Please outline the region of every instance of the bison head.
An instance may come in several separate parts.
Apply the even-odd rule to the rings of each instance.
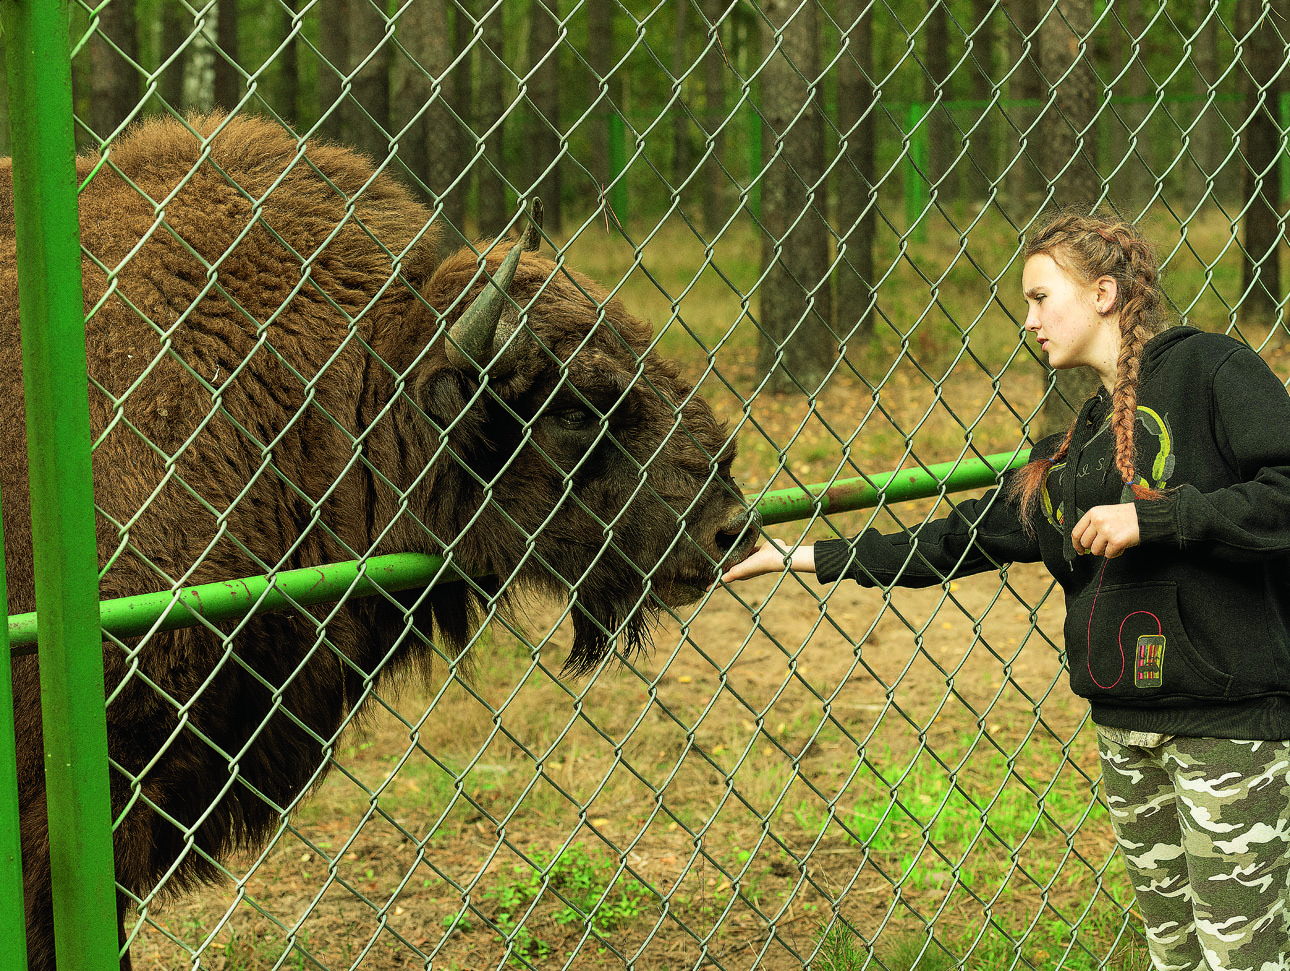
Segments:
[[[447,547],[462,567],[565,596],[571,603],[576,638],[565,668],[582,672],[596,665],[615,640],[630,651],[642,643],[660,606],[675,607],[697,600],[717,575],[717,566],[746,557],[756,536],[757,515],[746,507],[730,474],[736,446],[697,390],[681,378],[677,367],[650,350],[651,328],[590,280],[538,256],[537,206],[534,226],[500,258],[504,245],[493,246],[484,270],[469,248],[443,262],[422,294],[446,332],[434,362],[419,371],[416,396],[456,461],[456,521],[469,523]]]

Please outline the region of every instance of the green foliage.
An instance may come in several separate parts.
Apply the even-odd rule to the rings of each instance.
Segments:
[[[446,932],[450,933],[456,931],[465,933],[473,929],[473,923],[466,915],[459,913],[455,913],[445,916],[442,920],[442,924]]]
[[[1089,945],[1104,929],[1081,925],[1072,937],[1072,928],[1062,920],[1045,920],[1026,932],[1009,933],[994,925],[984,935],[968,934],[947,938],[939,934],[930,938],[926,933],[885,934],[871,946],[840,921],[817,932],[815,958],[808,966],[813,971],[866,971],[871,968],[886,971],[949,971],[950,967],[966,971],[994,971],[1001,968],[1059,968],[1063,971],[1147,971],[1151,966],[1140,931],[1109,954]]]
[[[213,932],[201,918],[189,917],[183,921],[184,936],[191,946],[203,944],[201,952],[203,961],[224,971],[249,971],[269,967],[290,969],[294,971],[320,967],[311,953],[308,933],[288,935],[284,933],[246,932],[231,926],[224,926]]]
[[[514,960],[540,961],[552,953],[554,944],[530,929],[539,924],[538,911],[556,926],[581,936],[584,928],[594,936],[605,937],[639,918],[647,907],[650,895],[629,875],[617,874],[617,865],[601,853],[589,853],[579,844],[573,844],[555,857],[537,849],[530,854],[531,864],[517,864],[512,867],[513,879],[492,887],[483,894],[483,899],[496,909],[491,923],[511,948]]]
[[[869,960],[869,951],[850,930],[839,922],[820,932],[817,939],[816,959],[808,965],[814,971],[859,971],[864,968]]]

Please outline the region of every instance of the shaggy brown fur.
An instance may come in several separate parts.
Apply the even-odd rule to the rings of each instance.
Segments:
[[[80,196],[98,542],[104,599],[396,551],[447,553],[463,572],[496,578],[343,605],[259,616],[239,626],[198,627],[104,647],[112,771],[116,864],[123,911],[215,877],[214,861],[240,846],[261,846],[302,791],[320,779],[326,751],[373,678],[462,649],[488,609],[506,606],[498,585],[573,597],[576,639],[567,665],[578,672],[595,666],[615,638],[632,647],[644,637],[652,596],[672,606],[695,599],[715,575],[714,562],[747,554],[750,518],[728,473],[734,450],[722,426],[670,363],[646,352],[650,328],[590,281],[526,253],[509,293],[528,311],[515,364],[487,379],[445,357],[445,331],[484,285],[475,253],[466,249],[440,262],[427,211],[362,157],[342,148],[309,144],[307,155],[281,128],[263,120],[215,117],[145,122],[117,141]],[[34,610],[10,169],[0,162],[0,469],[11,612]],[[37,665],[30,656],[14,662],[30,968],[54,968]],[[86,157],[77,166],[84,181],[100,160]],[[490,272],[499,264],[505,244],[487,258]]]

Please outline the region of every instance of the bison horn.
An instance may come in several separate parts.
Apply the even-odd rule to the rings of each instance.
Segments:
[[[512,361],[492,361],[498,343],[505,343],[514,331],[514,325],[499,336],[498,326],[511,300],[507,293],[514,279],[522,251],[536,251],[540,244],[541,202],[535,198],[530,222],[519,242],[513,245],[489,283],[450,329],[446,346],[446,355],[450,364],[460,370],[481,369],[492,363],[491,374],[496,378],[510,372]]]

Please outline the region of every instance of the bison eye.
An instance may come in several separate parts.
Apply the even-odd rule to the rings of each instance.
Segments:
[[[580,408],[571,408],[552,413],[552,416],[557,423],[564,428],[571,430],[586,430],[595,426],[597,420],[595,415],[588,410]]]

